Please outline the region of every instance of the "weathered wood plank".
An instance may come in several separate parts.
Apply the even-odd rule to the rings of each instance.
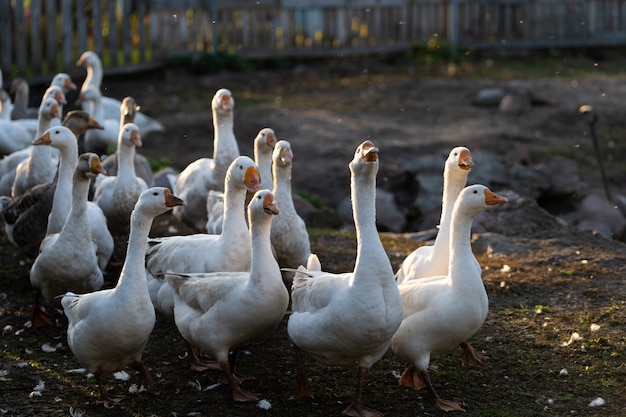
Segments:
[[[28,70],[27,65],[27,57],[28,49],[26,46],[26,22],[24,18],[24,10],[22,2],[16,2],[15,4],[13,17],[15,26],[14,34],[15,33],[14,39],[17,70],[22,76],[26,75]]]
[[[46,17],[46,53],[48,68],[48,73],[56,73],[58,69],[57,60],[58,49],[57,48],[57,17],[56,0],[46,0],[46,5],[45,9]]]
[[[4,79],[8,79],[12,74],[12,50],[13,52],[12,43],[12,27],[10,6],[10,2],[0,2],[0,67],[3,73]]]
[[[85,8],[85,3],[81,1],[77,1],[75,7],[76,5],[76,25],[77,47],[78,49],[75,53],[75,57],[78,58],[82,53],[88,49],[88,40],[87,27],[88,23],[87,16]]]
[[[62,48],[63,71],[64,69],[66,71],[73,66],[74,55],[73,36],[74,34],[72,12],[72,2],[60,2],[61,10],[61,22]]]
[[[42,69],[42,51],[43,49],[41,32],[42,16],[42,5],[41,0],[31,0],[31,9],[30,42],[31,62],[31,66],[33,74],[41,73]]]

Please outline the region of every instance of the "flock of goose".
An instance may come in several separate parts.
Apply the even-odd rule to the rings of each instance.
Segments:
[[[81,110],[72,110],[60,121],[67,91],[78,88],[65,73],[55,77],[36,111],[26,108],[23,81],[14,81],[15,102],[1,89],[0,150],[6,155],[0,162],[1,199],[6,232],[13,244],[36,254],[29,278],[35,291],[34,326],[52,323],[43,306],[62,308],[68,321],[67,341],[76,359],[95,375],[102,401],[120,401],[106,390],[101,377],[130,365],[139,372],[140,385],[148,389],[153,381],[141,357],[154,326],[157,310],[172,319],[193,353],[193,369],[219,368],[219,381],[230,386],[234,401],[257,401],[259,396],[242,388],[245,378],[234,369],[239,348],[270,331],[288,314],[287,333],[295,349],[297,367],[296,400],[314,393],[307,377],[303,351],[326,365],[358,365],[357,384],[353,400],[342,414],[353,416],[381,416],[361,402],[362,388],[369,368],[389,350],[408,365],[399,383],[416,389],[427,387],[437,408],[446,411],[464,411],[457,402],[439,398],[427,372],[431,355],[461,345],[464,365],[488,359],[467,343],[484,322],[488,309],[487,295],[481,279],[481,269],[470,247],[472,220],[490,206],[507,202],[483,185],[466,186],[467,175],[474,166],[469,148],[458,147],[451,150],[443,168],[443,204],[438,235],[432,246],[421,246],[407,257],[395,275],[377,232],[375,206],[379,150],[369,139],[359,145],[349,163],[351,195],[358,250],[353,272],[326,273],[311,250],[305,222],[296,214],[291,195],[291,170],[294,154],[288,141],[278,140],[272,128],[261,129],[254,142],[254,159],[240,155],[233,129],[234,100],[229,89],[219,89],[213,98],[214,156],[197,159],[176,176],[172,189],[154,186],[149,173],[138,175],[146,160],[135,151],[142,144],[140,136],[163,126],[139,112],[131,96],[121,101],[101,95],[102,66],[96,53],[84,52],[77,64],[87,68],[87,76],[80,90]],[[153,218],[171,209],[176,217],[199,231],[194,235],[149,238]],[[126,242],[124,263],[114,288],[102,289],[103,275],[117,242]],[[114,145],[117,151],[104,162],[97,155]]]

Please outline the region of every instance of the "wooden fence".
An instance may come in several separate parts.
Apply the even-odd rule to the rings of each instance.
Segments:
[[[626,45],[626,1],[620,0],[88,0],[0,0],[0,68],[6,76],[47,77],[57,72],[74,72],[76,60],[84,50],[94,50],[101,56],[106,72],[129,71],[160,64],[173,55],[230,51],[249,57],[334,55],[402,51],[415,42],[425,42],[435,37],[448,42],[455,48],[527,48]]]

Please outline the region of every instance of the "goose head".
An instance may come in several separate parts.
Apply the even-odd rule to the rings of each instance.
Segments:
[[[52,98],[56,100],[60,105],[64,105],[67,104],[66,97],[64,92],[62,88],[56,85],[51,85],[45,92],[43,97],[46,98]]]
[[[130,96],[126,96],[122,101],[120,108],[120,112],[125,124],[126,123],[133,123],[135,119],[137,111],[140,109],[136,102],[134,98]]]
[[[487,207],[506,203],[508,200],[504,197],[491,191],[487,186],[476,184],[464,188],[460,194],[455,204],[456,209],[466,213],[470,217],[474,217],[484,211]]]
[[[284,167],[291,166],[293,157],[293,154],[288,141],[282,140],[276,143],[273,154],[273,164],[280,167]]]
[[[84,67],[86,68],[94,65],[100,63],[100,59],[96,53],[92,51],[85,51],[81,56],[76,63],[76,66],[80,67]]]
[[[265,151],[269,152],[273,149],[276,144],[277,140],[274,130],[270,128],[262,128],[258,133],[254,141],[254,147],[257,152],[261,152]]]
[[[104,127],[98,122],[87,112],[80,110],[73,110],[68,113],[63,121],[62,125],[68,128],[78,137],[85,132],[90,129],[104,129]]]
[[[32,142],[32,145],[49,145],[59,149],[77,149],[77,139],[73,132],[69,128],[62,126],[56,126],[47,130],[40,136]]]
[[[248,209],[250,219],[249,219],[252,224],[252,218],[259,215],[260,213],[264,213],[270,216],[278,215],[280,211],[274,196],[272,192],[268,190],[258,190],[254,195],[249,204]]]
[[[471,153],[469,149],[465,147],[456,147],[452,149],[446,161],[445,165],[449,172],[464,172],[467,174],[475,165],[473,161]]]
[[[162,187],[152,187],[142,192],[135,206],[135,210],[154,217],[163,213],[176,206],[180,206],[185,204],[183,200],[175,196],[168,188]]]
[[[50,86],[54,85],[62,88],[64,93],[70,91],[77,89],[76,85],[68,74],[64,73],[59,73],[54,76]]]
[[[234,100],[230,91],[227,89],[222,88],[217,91],[214,96],[212,100],[212,109],[214,113],[219,114],[229,114],[233,112],[234,108]]]
[[[379,150],[371,141],[367,140],[358,146],[355,152],[353,160],[350,162],[349,167],[352,173],[356,175],[359,174],[371,174],[376,175],[378,170],[379,160],[378,156]]]
[[[126,123],[120,131],[118,142],[125,146],[131,147],[132,146],[141,147],[142,143],[140,133],[138,126],[133,123]]]
[[[243,187],[252,192],[256,192],[260,189],[261,179],[257,166],[252,159],[246,156],[239,156],[232,162],[227,171],[226,178],[226,182],[237,187]]]
[[[50,120],[54,118],[60,118],[61,116],[59,104],[55,99],[51,98],[43,99],[39,109],[39,116],[47,120]]]
[[[84,175],[88,178],[95,178],[99,174],[106,174],[106,170],[102,167],[101,162],[99,158],[96,154],[87,152],[80,155],[77,161],[76,166],[76,172]]]

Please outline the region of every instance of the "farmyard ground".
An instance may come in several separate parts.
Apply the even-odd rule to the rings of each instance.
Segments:
[[[126,79],[105,80],[105,93],[119,98],[133,94],[146,112],[162,120],[168,131],[144,138],[143,152],[154,157],[168,157],[179,170],[192,160],[212,154],[212,134],[209,104],[214,91],[222,87],[232,89],[236,103],[235,130],[242,154],[252,155],[252,140],[261,127],[273,127],[279,138],[291,141],[294,152],[293,188],[315,196],[331,207],[348,193],[348,165],[357,144],[368,137],[380,148],[381,168],[379,185],[414,154],[446,151],[458,145],[504,153],[524,147],[538,153],[557,148],[579,160],[590,188],[599,184],[584,127],[576,112],[579,104],[592,103],[601,115],[600,134],[619,127],[623,119],[626,76],[602,74],[574,78],[557,74],[528,81],[534,90],[558,102],[556,107],[532,108],[521,116],[502,115],[496,110],[469,106],[469,101],[481,87],[503,85],[507,81],[426,75],[418,66],[388,66],[370,61],[308,65],[282,71],[194,76],[179,70]],[[522,224],[504,224],[497,231],[508,237],[518,250],[510,255],[478,255],[490,301],[489,319],[471,342],[491,357],[490,361],[469,369],[459,367],[459,350],[435,357],[432,380],[442,397],[458,400],[471,416],[626,416],[625,310],[623,285],[626,245],[543,220],[544,213],[528,211]],[[34,330],[25,326],[30,318],[33,297],[27,274],[32,261],[15,250],[2,236],[0,277],[2,344],[0,408],[6,416],[66,416],[73,410],[83,410],[85,416],[316,416],[339,415],[354,394],[356,367],[326,367],[307,360],[316,398],[296,403],[291,397],[295,381],[294,359],[285,330],[286,319],[267,337],[249,345],[240,361],[241,372],[257,376],[245,386],[261,395],[272,407],[233,403],[226,388],[214,386],[217,373],[191,371],[185,345],[173,324],[160,316],[143,358],[158,382],[153,389],[136,394],[128,393],[131,381],[106,380],[110,389],[126,398],[112,410],[98,404],[95,381],[84,374],[71,371],[81,367],[67,347],[63,317],[55,327]],[[390,416],[444,415],[433,407],[426,393],[398,387],[397,378],[405,366],[389,354],[371,369],[365,389],[366,404]],[[312,228],[311,241],[326,270],[340,272],[353,269],[356,243],[352,233]],[[383,242],[395,269],[416,244],[404,235],[382,234]],[[153,233],[163,234],[178,226],[168,215],[158,218]],[[626,179],[611,167],[612,182],[619,189]],[[119,269],[110,268],[107,286],[113,285]],[[588,404],[600,396],[607,404],[596,408]],[[623,160],[619,146],[613,150],[613,161]]]

